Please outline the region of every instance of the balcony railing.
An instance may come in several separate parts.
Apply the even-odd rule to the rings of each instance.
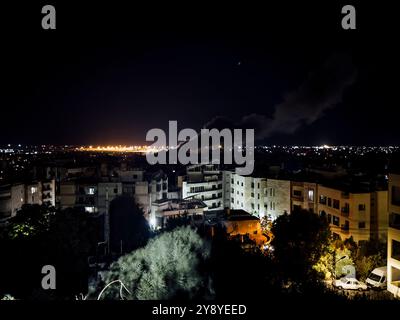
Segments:
[[[341,231],[344,233],[349,233],[349,226],[347,225],[341,225]]]

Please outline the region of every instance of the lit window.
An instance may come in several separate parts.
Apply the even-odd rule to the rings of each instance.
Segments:
[[[33,194],[37,193],[38,189],[37,187],[31,187],[31,194]]]
[[[85,207],[85,211],[89,213],[94,213],[95,211],[95,207]]]
[[[95,188],[93,187],[89,187],[88,192],[89,195],[94,195],[95,193]]]
[[[309,191],[308,189],[308,200],[310,201],[314,201],[314,190],[310,189]]]

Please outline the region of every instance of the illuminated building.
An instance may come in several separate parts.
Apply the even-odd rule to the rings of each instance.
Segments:
[[[185,178],[186,180],[182,182],[182,195],[183,199],[187,199],[191,198],[203,201],[207,206],[209,210],[222,210],[224,205],[223,194],[223,185],[222,174],[217,165],[195,165],[187,167],[187,174]]]
[[[388,210],[389,218],[389,223],[387,243],[388,244],[387,257],[387,289],[397,297],[400,297],[400,174],[389,174],[389,206]]]
[[[385,240],[387,235],[387,190],[377,191],[352,190],[348,191],[341,188],[332,188],[321,185],[318,185],[318,213],[326,217],[329,221],[332,232],[344,239],[353,237],[355,242],[366,241],[371,239],[378,240],[378,239]]]

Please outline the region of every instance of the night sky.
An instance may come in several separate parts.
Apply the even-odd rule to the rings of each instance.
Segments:
[[[2,48],[1,70],[2,78],[0,143],[65,144],[143,144],[147,130],[158,127],[167,128],[168,120],[177,120],[180,128],[190,127],[197,130],[206,125],[255,128],[258,142],[270,144],[356,144],[379,145],[400,144],[399,118],[397,59],[398,25],[389,4],[380,6],[354,3],[357,10],[357,30],[342,30],[341,23],[343,2],[329,5],[289,4],[261,6],[228,3],[217,7],[214,3],[197,2],[193,5],[170,5],[128,6],[117,1],[89,6],[65,1],[25,5],[19,4],[2,6],[1,34]],[[57,30],[41,30],[41,6],[54,3],[57,11]]]

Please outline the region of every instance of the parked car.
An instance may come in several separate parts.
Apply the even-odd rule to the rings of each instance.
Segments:
[[[359,281],[355,278],[349,278],[345,277],[335,281],[335,285],[338,289],[355,290],[363,291],[368,289],[367,285],[364,283]]]
[[[368,287],[379,289],[386,289],[387,285],[387,266],[382,266],[384,267],[375,268],[371,273],[366,280]]]

